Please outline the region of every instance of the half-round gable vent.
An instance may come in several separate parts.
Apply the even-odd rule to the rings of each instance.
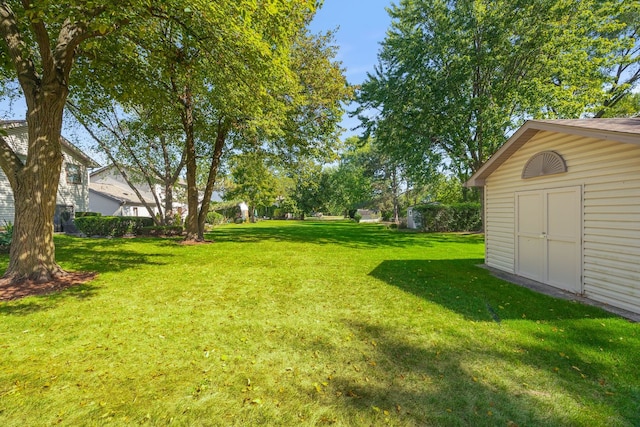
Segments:
[[[562,156],[555,152],[551,151],[543,151],[532,156],[525,165],[522,172],[522,179],[527,179],[542,176],[563,173],[567,171],[567,166]]]

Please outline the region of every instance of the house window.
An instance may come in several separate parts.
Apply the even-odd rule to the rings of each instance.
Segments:
[[[68,184],[82,184],[82,178],[81,169],[79,165],[73,164],[66,164],[66,175]]]

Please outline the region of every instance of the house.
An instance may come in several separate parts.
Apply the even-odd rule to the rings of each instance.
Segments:
[[[61,137],[63,160],[57,194],[54,222],[54,231],[64,231],[65,227],[72,227],[71,220],[77,211],[87,211],[89,204],[88,196],[89,180],[88,169],[100,166],[87,155],[63,137]],[[9,121],[0,121],[0,129],[6,132],[5,139],[17,155],[24,160],[27,154],[27,122],[23,120],[13,120]],[[15,209],[12,189],[6,176],[0,169],[0,221],[14,222]]]
[[[153,189],[132,170],[128,174],[131,181],[136,183],[136,187],[146,203],[151,209],[151,213],[119,171],[114,165],[108,165],[91,173],[89,191],[89,207],[91,212],[97,212],[107,216],[130,216],[151,217],[159,214],[156,202],[156,196],[164,208],[165,197],[163,185],[154,184]],[[173,206],[174,211],[181,214],[183,218],[186,217],[187,209],[185,204],[178,203],[175,199],[185,184],[179,183],[176,187]]]
[[[576,120],[527,121],[465,184],[484,188],[485,238],[485,262],[490,267],[524,277],[616,307],[640,314],[640,119],[582,119]]]

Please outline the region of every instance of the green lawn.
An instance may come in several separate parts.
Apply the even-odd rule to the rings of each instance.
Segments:
[[[185,247],[171,240],[56,238],[58,259],[65,269],[100,272],[97,280],[58,294],[0,303],[0,426],[73,425],[233,425],[566,426],[639,426],[640,418],[640,326],[600,310],[540,295],[497,279],[475,266],[482,262],[483,244],[480,236],[410,234],[392,231],[376,225],[335,222],[273,222],[217,228],[209,237],[216,243]],[[0,268],[6,267],[7,255],[1,256]]]

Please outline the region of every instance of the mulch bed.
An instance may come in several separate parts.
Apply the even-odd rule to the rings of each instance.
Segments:
[[[0,301],[5,301],[18,299],[34,295],[42,295],[60,291],[78,285],[86,283],[94,279],[98,274],[94,272],[67,272],[66,274],[44,283],[39,283],[32,280],[24,280],[13,284],[9,279],[0,278]]]

